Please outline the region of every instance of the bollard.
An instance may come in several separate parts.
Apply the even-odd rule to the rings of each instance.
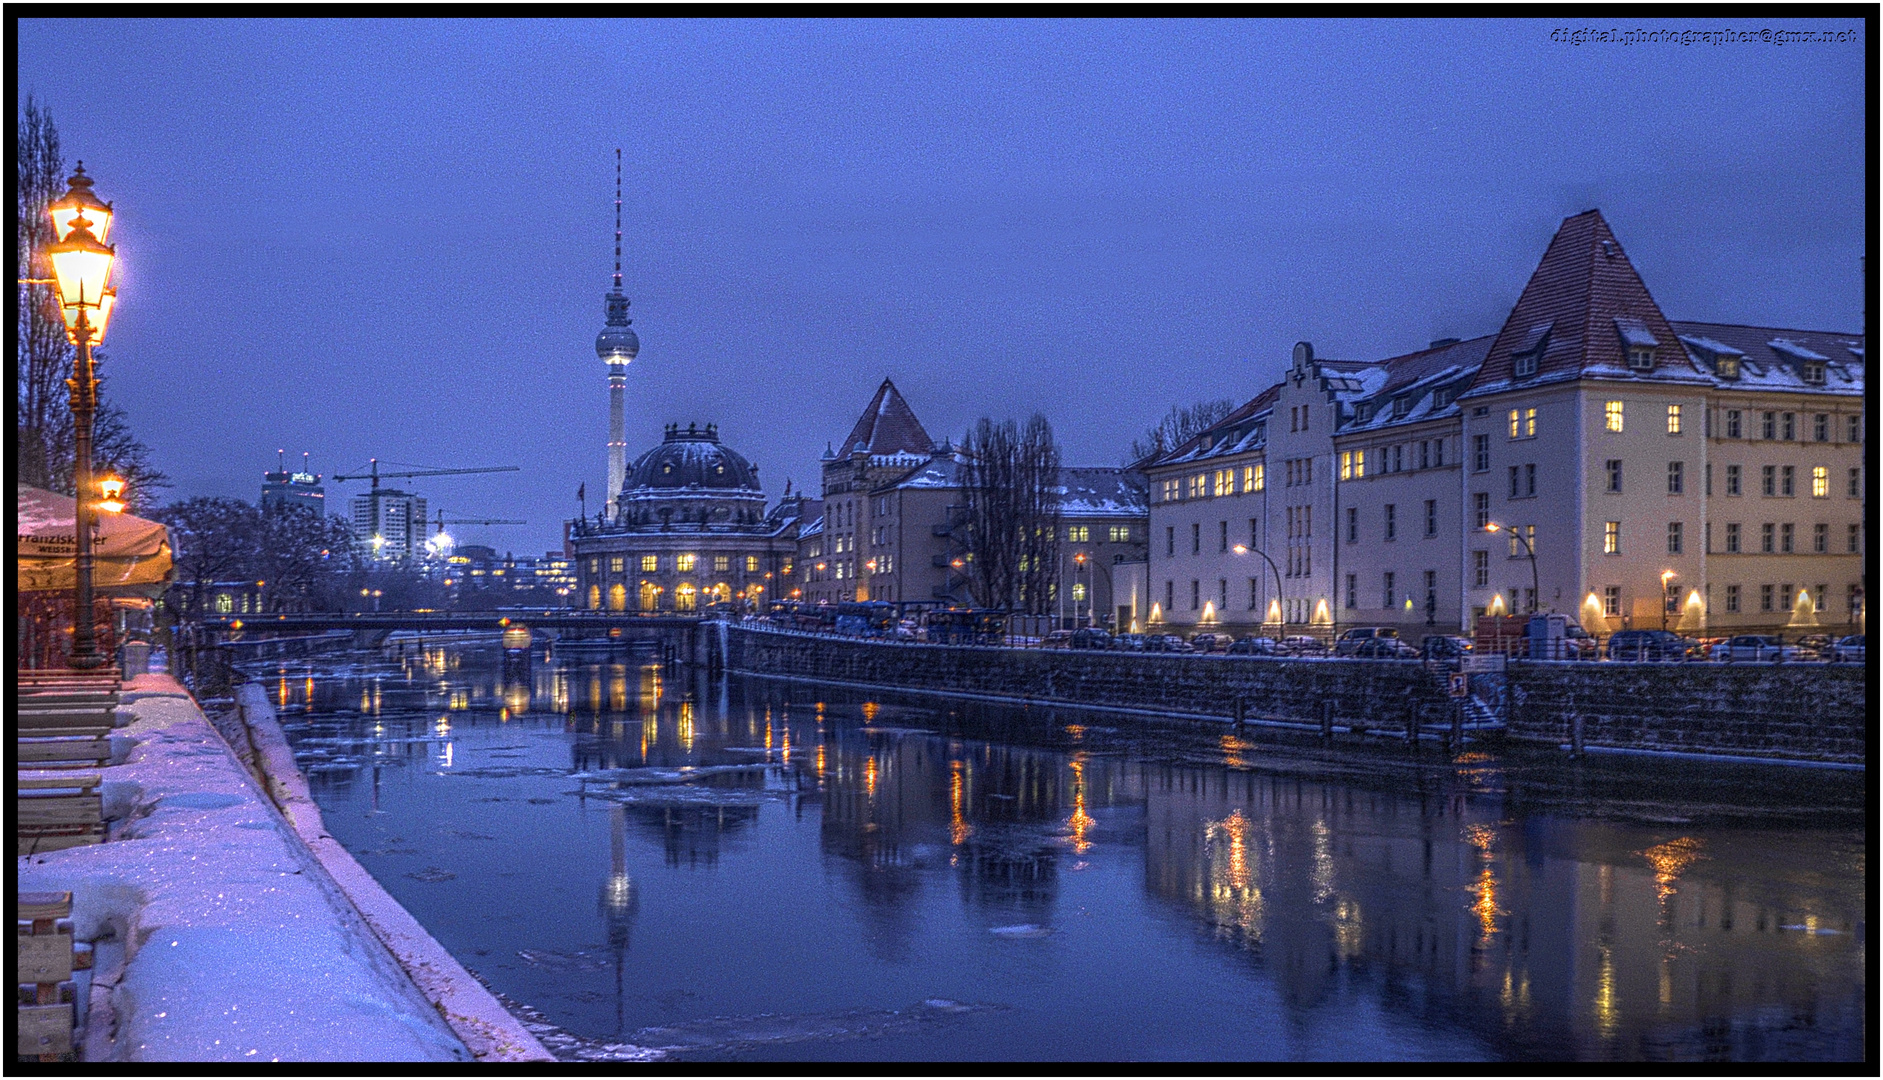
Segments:
[[[1331,743],[1333,736],[1333,704],[1331,700],[1323,700],[1322,705],[1320,728],[1321,726],[1321,736],[1324,742]]]

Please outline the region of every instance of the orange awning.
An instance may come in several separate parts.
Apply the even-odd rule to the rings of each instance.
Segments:
[[[19,483],[16,488],[19,551],[18,590],[23,591],[72,590],[75,583],[76,501],[71,497]],[[116,591],[155,595],[171,581],[172,553],[164,525],[124,513],[98,514],[94,537],[94,586],[106,595]]]

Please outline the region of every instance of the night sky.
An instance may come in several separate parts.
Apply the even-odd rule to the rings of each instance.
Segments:
[[[415,488],[450,515],[528,518],[529,527],[453,529],[458,539],[533,554],[557,545],[579,481],[598,508],[606,469],[606,376],[593,350],[611,270],[614,149],[626,160],[624,279],[642,349],[628,376],[630,456],[657,442],[665,422],[714,421],[777,496],[786,477],[816,490],[819,453],[844,435],[885,374],[894,378],[934,437],[959,436],[979,416],[1048,414],[1072,464],[1119,464],[1128,441],[1176,402],[1254,395],[1277,376],[1299,338],[1325,356],[1368,360],[1497,330],[1562,217],[1599,206],[1669,317],[1856,333],[1863,320],[1865,101],[1864,44],[1554,44],[1551,23],[953,23],[33,21],[18,25],[18,87],[52,112],[68,162],[83,158],[117,217],[120,299],[106,347],[111,393],[184,495],[256,496],[279,447],[323,473],[361,469],[370,457],[437,467],[519,464],[521,473],[419,481]],[[1769,24],[1657,20],[1669,29],[1757,29]],[[1860,22],[1786,19],[1772,29],[1849,29]],[[328,485],[330,511],[364,484]]]

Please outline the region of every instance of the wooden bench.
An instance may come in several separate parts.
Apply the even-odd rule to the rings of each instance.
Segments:
[[[72,971],[92,968],[91,946],[73,941],[70,892],[52,893],[19,893],[18,900],[16,955],[19,988],[17,1055],[27,1060],[56,1063],[73,1052],[76,992]]]
[[[108,734],[115,725],[114,711],[108,708],[92,708],[81,710],[18,710],[15,715],[17,731],[21,734],[31,735],[48,734],[68,735],[75,734]]]
[[[92,773],[63,777],[20,776],[18,782],[15,823],[17,855],[25,856],[103,842],[105,832],[99,774]]]
[[[89,731],[84,734],[73,736],[63,735],[34,737],[24,735],[16,740],[16,760],[20,768],[32,769],[97,768],[107,765],[112,754],[108,736]]]

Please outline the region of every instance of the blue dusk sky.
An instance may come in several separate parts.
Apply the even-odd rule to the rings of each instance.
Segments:
[[[607,386],[593,349],[611,269],[614,148],[626,159],[624,280],[643,350],[629,372],[630,453],[657,443],[665,422],[713,421],[777,496],[786,477],[816,490],[819,458],[890,375],[935,438],[958,437],[978,416],[1048,415],[1072,464],[1118,464],[1129,441],[1176,403],[1252,396],[1277,377],[1297,339],[1334,358],[1375,359],[1497,330],[1562,217],[1599,206],[1668,317],[1856,333],[1864,313],[1866,47],[1864,43],[1556,43],[1550,22],[841,22],[28,20],[17,25],[19,109],[32,93],[116,208],[121,302],[107,343],[109,390],[184,495],[256,496],[279,447],[325,474],[362,468],[369,457],[434,466],[519,464],[520,473],[418,481],[417,490],[450,515],[528,518],[528,527],[454,529],[459,539],[534,554],[557,545],[581,482],[598,508],[606,467]],[[1860,21],[1796,19],[1772,30],[1855,29]],[[1679,18],[1649,29],[1761,29]],[[74,40],[99,61],[72,78]],[[335,511],[362,484],[328,485]]]

